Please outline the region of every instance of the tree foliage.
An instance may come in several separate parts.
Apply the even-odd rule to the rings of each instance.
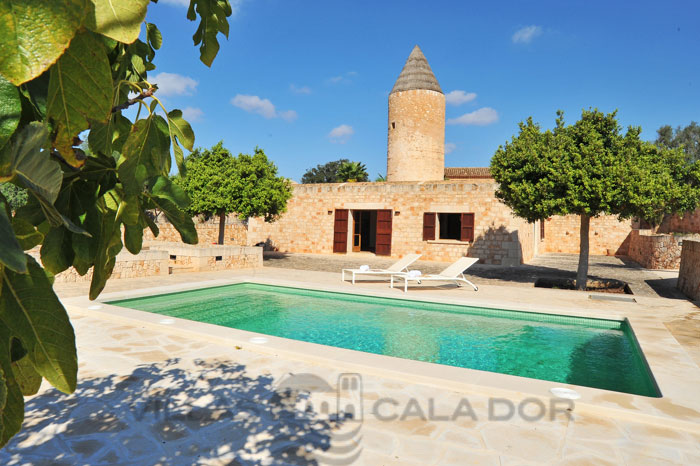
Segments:
[[[139,39],[149,0],[67,0],[19,2],[0,0],[0,109],[0,297],[0,447],[19,430],[23,417],[23,396],[35,394],[43,377],[62,392],[75,390],[77,371],[75,339],[68,315],[52,289],[50,276],[73,266],[81,276],[93,269],[89,298],[96,299],[111,274],[117,253],[125,246],[132,254],[140,251],[144,228],[159,232],[145,212],[156,207],[175,225],[185,242],[196,243],[197,235],[190,217],[182,210],[190,203],[184,192],[170,181],[171,151],[179,167],[183,168],[183,148],[192,149],[195,136],[179,110],[166,111],[156,96],[157,87],[149,84],[147,73],[155,68],[154,58],[163,41],[156,24],[145,23],[144,41]],[[227,34],[231,8],[227,0],[191,0],[188,19],[202,19],[193,39],[205,64],[210,65],[218,49],[217,33]],[[142,118],[132,122],[121,111],[138,104]],[[79,134],[89,129],[88,153],[80,148]],[[42,266],[25,251],[39,246]],[[28,193],[25,206],[16,202],[21,192]]]
[[[28,197],[27,190],[20,187],[12,183],[0,183],[0,194],[5,197],[10,207],[11,211],[15,211],[26,204]]]
[[[317,165],[317,166],[306,171],[301,180],[302,184],[327,183],[334,183],[339,182],[338,171],[342,165],[351,162],[347,159],[339,159],[339,160]]]
[[[277,175],[277,167],[266,156],[262,149],[256,148],[253,155],[240,154],[235,158],[220,142],[210,149],[197,149],[186,158],[186,175],[176,178],[176,182],[189,196],[192,201],[186,212],[192,215],[203,214],[207,216],[218,215],[220,219],[219,243],[223,243],[223,230],[226,213],[236,213],[243,220],[253,217],[263,217],[265,221],[272,222],[282,213],[286,211],[286,204],[292,194],[291,181]]]
[[[613,214],[625,218],[637,216],[657,223],[664,213],[691,211],[697,203],[697,188],[690,185],[695,172],[680,162],[681,152],[657,147],[640,139],[641,128],[630,127],[624,136],[616,119],[616,112],[605,114],[596,110],[584,110],[580,119],[573,125],[565,125],[562,112],[558,112],[555,129],[543,131],[531,118],[519,124],[520,132],[496,151],[491,163],[491,171],[499,186],[496,195],[518,215],[530,221],[543,220],[555,215],[575,214],[581,216],[581,249],[577,279],[577,288],[585,289],[588,259],[588,228],[590,218],[605,214]]]
[[[657,130],[657,135],[656,144],[661,147],[668,148],[682,148],[686,155],[687,161],[691,163],[700,161],[700,125],[693,120],[690,124],[682,128],[679,125],[674,131],[670,125],[663,126]]]
[[[347,162],[342,164],[338,170],[338,180],[341,182],[351,181],[364,182],[369,180],[369,176],[367,171],[365,165],[359,162]]]

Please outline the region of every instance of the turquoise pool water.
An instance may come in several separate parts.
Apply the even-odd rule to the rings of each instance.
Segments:
[[[660,394],[627,321],[592,319],[422,302],[246,283],[218,287],[109,302],[109,304],[280,337],[389,356],[592,387],[653,397]]]

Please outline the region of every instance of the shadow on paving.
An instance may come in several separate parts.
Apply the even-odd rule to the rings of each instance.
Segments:
[[[337,418],[322,417],[309,409],[301,410],[296,407],[308,397],[308,392],[275,390],[272,376],[249,377],[244,366],[236,363],[195,361],[193,369],[178,367],[179,360],[173,359],[166,362],[139,366],[128,376],[113,376],[82,380],[74,394],[68,395],[53,389],[26,400],[24,429],[0,452],[0,464],[49,464],[54,465],[71,464],[109,465],[118,464],[199,464],[214,460],[228,464],[244,465],[261,464],[317,464],[315,459],[331,448],[331,443],[339,437],[333,431],[344,423]],[[339,458],[330,464],[346,464],[350,463]]]

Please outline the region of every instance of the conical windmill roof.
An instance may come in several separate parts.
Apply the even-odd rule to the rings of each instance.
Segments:
[[[442,93],[440,86],[427,60],[418,46],[416,45],[413,49],[406,62],[391,92],[392,93],[410,90],[432,90]]]

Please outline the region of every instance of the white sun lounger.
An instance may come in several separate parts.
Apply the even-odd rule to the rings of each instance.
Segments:
[[[452,282],[460,286],[461,282],[471,285],[478,292],[478,287],[464,277],[463,271],[470,267],[479,260],[478,258],[462,257],[451,265],[438,274],[418,275],[414,276],[407,273],[400,273],[391,275],[391,288],[393,288],[395,278],[399,280],[404,280],[404,292],[407,292],[408,282],[413,281],[419,284],[425,281],[437,281]]]
[[[342,281],[345,281],[345,273],[347,272],[352,274],[352,284],[355,284],[355,279],[356,275],[387,275],[392,276],[395,274],[400,274],[408,271],[408,266],[415,262],[421,255],[419,254],[408,254],[398,261],[386,269],[370,269],[366,270],[356,269],[342,269]]]

